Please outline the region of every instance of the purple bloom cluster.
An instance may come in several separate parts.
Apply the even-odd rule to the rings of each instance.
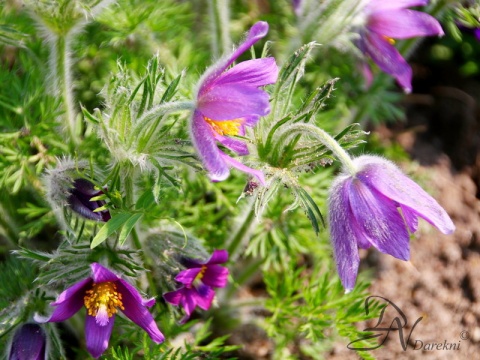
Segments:
[[[409,244],[409,232],[416,232],[419,216],[436,227],[444,234],[449,234],[453,232],[455,227],[452,221],[445,211],[435,200],[413,181],[406,176],[392,163],[382,158],[373,156],[361,156],[353,160],[358,170],[355,175],[343,173],[339,175],[332,185],[329,197],[329,217],[331,240],[334,250],[337,269],[343,285],[347,292],[351,291],[354,287],[358,271],[359,261],[358,248],[367,249],[373,245],[380,251],[402,260],[408,260],[410,255]]]
[[[270,112],[269,95],[259,87],[277,82],[278,70],[274,57],[245,61],[227,70],[239,56],[267,34],[269,25],[265,22],[258,22],[250,30],[244,42],[229,56],[218,61],[215,65],[208,69],[200,81],[197,96],[197,100],[191,123],[191,133],[193,142],[205,167],[213,181],[223,181],[229,176],[229,168],[233,167],[257,177],[264,184],[263,172],[249,168],[226,154],[218,148],[217,142],[239,155],[245,155],[249,153],[246,143],[242,140],[233,136],[244,136],[246,127],[253,127],[258,121],[261,116],[265,116]]]
[[[412,69],[393,45],[395,39],[407,39],[422,36],[430,36],[435,35],[442,36],[444,33],[438,21],[428,14],[406,8],[416,6],[424,6],[428,4],[428,0],[370,0],[363,10],[366,16],[366,25],[360,32],[360,38],[357,43],[360,50],[374,61],[379,66],[381,70],[389,74],[395,78],[403,89],[407,92],[411,92]],[[371,81],[371,75],[369,67],[365,66],[363,71],[366,76],[367,83]]]
[[[209,260],[202,262],[191,259],[184,260],[187,269],[182,271],[176,276],[175,280],[184,285],[180,289],[163,294],[166,301],[176,306],[182,306],[186,314],[181,323],[186,322],[191,315],[196,306],[204,310],[208,310],[211,306],[215,295],[213,288],[221,288],[226,286],[229,272],[227,268],[219,265],[228,261],[228,252],[225,250],[215,250]]]
[[[155,299],[144,300],[140,294],[132,285],[98,263],[91,264],[92,276],[77,283],[67,289],[59,295],[56,301],[50,305],[56,307],[49,319],[43,320],[49,322],[59,322],[67,320],[85,306],[87,310],[85,326],[85,333],[87,349],[94,358],[98,358],[107,348],[112,331],[116,314],[119,309],[131,320],[147,332],[153,342],[160,343],[164,341],[164,337],[158,328],[152,316],[147,309],[155,304]]]

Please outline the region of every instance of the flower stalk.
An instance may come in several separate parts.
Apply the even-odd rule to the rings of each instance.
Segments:
[[[226,53],[231,50],[232,44],[229,29],[229,0],[209,0],[208,4],[209,6],[211,20],[211,28],[212,38],[211,47],[214,57],[218,58],[222,53]]]

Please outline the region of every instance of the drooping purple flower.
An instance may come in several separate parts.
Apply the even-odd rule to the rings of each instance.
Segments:
[[[94,358],[98,358],[107,348],[112,331],[116,314],[119,309],[131,320],[147,332],[153,342],[160,343],[164,341],[164,337],[158,328],[152,316],[147,309],[155,304],[154,298],[145,300],[132,285],[98,263],[91,264],[92,276],[75,284],[61,293],[51,305],[56,307],[50,318],[42,320],[49,322],[61,322],[71,317],[85,305],[87,312],[85,326],[85,333],[87,349]]]
[[[8,360],[46,360],[46,350],[47,340],[45,332],[40,325],[32,323],[25,323],[16,330],[9,348]]]
[[[352,160],[358,170],[355,175],[344,173],[340,174],[333,183],[331,187],[328,201],[330,232],[338,272],[346,292],[350,292],[354,287],[358,271],[359,261],[358,248],[367,249],[373,245],[380,251],[406,261],[410,258],[409,241],[409,232],[416,232],[419,216],[439,229],[443,234],[451,234],[455,229],[454,224],[443,208],[417,184],[405,175],[392,163],[380,157],[364,155]]]
[[[205,72],[199,83],[196,105],[191,122],[191,134],[194,145],[212,181],[223,181],[229,176],[229,168],[233,167],[257,177],[264,184],[264,177],[262,172],[250,168],[235,160],[218,148],[217,142],[239,155],[245,155],[249,153],[246,142],[234,136],[245,136],[245,126],[253,127],[258,121],[261,116],[266,116],[270,112],[269,95],[259,87],[277,82],[278,68],[273,57],[245,61],[226,70],[239,56],[267,34],[269,25],[265,22],[257,22],[250,30],[244,42],[230,55],[221,59]]]
[[[101,200],[91,201],[92,198],[104,193],[100,190],[96,190],[94,184],[87,180],[82,178],[74,180],[73,186],[70,190],[70,195],[68,198],[68,203],[71,209],[82,216],[88,219],[106,222],[111,218],[110,214],[108,210],[103,210],[96,212],[93,211],[105,205],[105,201]]]
[[[187,258],[184,262],[187,269],[182,271],[176,276],[175,280],[183,284],[181,288],[163,295],[166,301],[176,306],[182,306],[186,314],[181,321],[182,324],[188,320],[196,306],[204,310],[208,310],[210,308],[215,295],[213,288],[221,288],[226,286],[229,272],[227,268],[219,265],[228,261],[228,252],[225,250],[215,250],[209,260],[205,262],[201,262]]]
[[[395,39],[406,39],[420,36],[445,35],[438,21],[428,14],[408,9],[408,7],[417,6],[423,6],[428,4],[428,0],[370,0],[364,8],[364,13],[366,17],[366,23],[364,28],[360,32],[360,39],[356,42],[359,49],[376,63],[380,69],[394,77],[406,92],[411,92],[412,69],[406,61],[393,45]]]

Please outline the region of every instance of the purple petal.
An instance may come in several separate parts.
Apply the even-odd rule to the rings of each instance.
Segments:
[[[214,250],[214,251],[211,256],[210,259],[205,262],[204,265],[217,264],[222,264],[227,262],[228,260],[229,254],[228,256],[228,252],[229,251],[221,249],[223,250]]]
[[[366,238],[381,252],[386,253],[403,260],[408,260],[410,255],[409,246],[409,236],[403,219],[397,209],[394,202],[363,183],[361,177],[352,180],[349,189],[349,196],[350,204],[354,218]]]
[[[120,283],[125,291],[128,291],[129,295],[133,297],[137,302],[142,304],[144,306],[150,307],[154,305],[155,304],[155,300],[154,298],[146,299],[143,298],[140,293],[135,287],[125,280],[121,279],[117,282],[117,287],[119,283]]]
[[[67,289],[59,295],[56,301],[50,304],[52,306],[56,306],[54,311],[50,318],[45,320],[49,322],[60,322],[65,320],[71,317],[80,310],[84,303],[84,297],[85,293],[89,288],[93,282],[91,278],[87,278],[79,282]]]
[[[367,33],[364,34],[361,48],[363,47],[367,55],[371,57],[374,62],[379,66],[381,70],[389,74],[395,78],[403,89],[407,92],[411,92],[411,84],[412,72],[411,68],[394,46],[393,46],[385,39],[381,36],[375,33]]]
[[[120,277],[98,263],[92,263],[90,266],[92,271],[92,275],[93,281],[96,283],[109,282],[114,282],[120,280]]]
[[[8,357],[8,360],[45,360],[46,342],[47,341],[45,332],[39,324],[27,323],[21,326],[16,330],[12,340]]]
[[[229,56],[225,57],[221,59],[215,64],[206,71],[200,82],[202,85],[200,86],[199,93],[201,93],[205,88],[209,88],[212,82],[217,78],[242,54],[247,50],[254,44],[261,39],[266,36],[269,27],[267,22],[258,22],[253,25],[248,34],[244,42],[240,44],[238,48]]]
[[[170,303],[175,306],[179,306],[181,300],[184,296],[182,288],[177,290],[163,294],[164,299],[169,303]]]
[[[347,293],[353,289],[355,284],[360,260],[358,252],[357,241],[352,224],[353,215],[350,208],[347,189],[350,185],[351,180],[344,176],[340,176],[332,184],[330,191],[328,203],[329,213],[330,236],[334,252],[337,269],[343,285]]]
[[[402,209],[407,209],[424,219],[436,227],[444,234],[450,234],[455,230],[455,226],[450,218],[443,208],[428,194],[418,185],[413,181],[402,173],[394,164],[384,159],[372,156],[362,156],[354,160],[362,170],[357,176],[362,179],[362,181],[394,201],[402,205]]]
[[[246,85],[245,84],[222,84],[211,88],[207,91],[201,94],[198,99],[197,108],[204,116],[216,121],[238,119],[249,115],[266,116],[270,111],[269,95],[265,91]]]
[[[244,61],[236,65],[224,73],[223,73],[216,79],[212,82],[211,87],[230,84],[242,84],[254,87],[259,87],[275,83],[277,80],[279,70],[273,57],[263,58]]]
[[[191,123],[192,141],[206,169],[209,173],[210,178],[214,181],[221,181],[226,179],[229,175],[229,169],[222,156],[220,151],[217,146],[210,127],[205,121],[201,113],[194,111],[193,117]]]
[[[224,162],[233,167],[241,171],[249,174],[257,178],[262,185],[265,185],[265,180],[263,172],[261,171],[250,168],[237,161],[225,154],[225,153],[221,152],[222,160],[223,158]]]
[[[248,148],[244,141],[237,139],[224,136],[223,136],[216,134],[215,137],[216,140],[229,149],[233,151],[239,155],[248,155],[249,153]]]
[[[110,318],[108,322],[105,326],[101,326],[97,324],[95,317],[88,315],[87,314],[85,324],[85,337],[87,349],[90,354],[95,358],[99,358],[108,347],[109,341],[111,335],[115,319],[115,315]]]
[[[474,34],[476,38],[476,39],[480,41],[480,28],[478,28],[474,30]]]
[[[185,323],[189,318],[194,310],[196,306],[196,301],[197,297],[196,294],[196,290],[192,288],[188,289],[189,288],[183,288],[179,290],[183,291],[182,292],[181,302],[180,302],[182,307],[183,307],[186,314],[181,320],[180,323]]]
[[[142,301],[138,301],[138,297],[129,290],[123,281],[117,284],[119,292],[122,294],[122,300],[124,307],[123,313],[132,321],[147,332],[147,333],[154,342],[159,343],[163,342],[165,338],[158,328],[153,317],[145,306],[144,306]]]
[[[418,6],[424,6],[428,4],[429,0],[370,0],[366,8],[366,9],[372,13],[379,11],[404,9],[409,7]]]
[[[368,89],[369,89],[373,81],[373,75],[370,67],[368,63],[363,61],[362,61],[359,67],[360,67],[360,71],[362,74],[365,80],[365,88]]]
[[[367,27],[372,31],[377,33],[377,34],[397,39],[406,39],[419,36],[445,35],[442,28],[437,20],[428,14],[411,10],[393,10],[391,11],[374,12],[369,18]]]
[[[175,280],[181,283],[182,283],[188,287],[190,287],[195,279],[198,275],[202,269],[203,268],[192,268],[194,269],[190,269],[182,270],[175,278]]]
[[[214,298],[215,294],[215,292],[208,286],[202,284],[198,287],[196,289],[192,289],[192,296],[194,297],[195,301],[195,302],[200,308],[204,310],[208,310],[210,308]]]
[[[212,264],[214,265],[208,265],[203,276],[202,281],[205,284],[211,287],[216,287],[220,288],[225,287],[228,281],[229,270],[225,267],[218,265]]]

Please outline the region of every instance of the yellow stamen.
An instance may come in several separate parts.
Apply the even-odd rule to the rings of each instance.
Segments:
[[[205,120],[217,134],[222,135],[227,135],[231,136],[238,135],[240,131],[240,127],[243,121],[242,119],[224,120],[213,120],[204,116]]]
[[[395,44],[395,40],[393,38],[383,35],[383,38],[388,41],[391,45],[394,45]]]
[[[87,309],[88,315],[95,316],[99,324],[103,326],[108,323],[108,319],[117,313],[117,307],[124,311],[124,307],[122,301],[122,294],[118,292],[116,284],[112,282],[103,282],[101,283],[94,283],[91,289],[86,291],[86,295],[84,297],[84,304]]]
[[[207,269],[207,266],[206,265],[202,265],[200,272],[198,273],[195,279],[196,280],[201,280],[204,276],[205,273]]]

